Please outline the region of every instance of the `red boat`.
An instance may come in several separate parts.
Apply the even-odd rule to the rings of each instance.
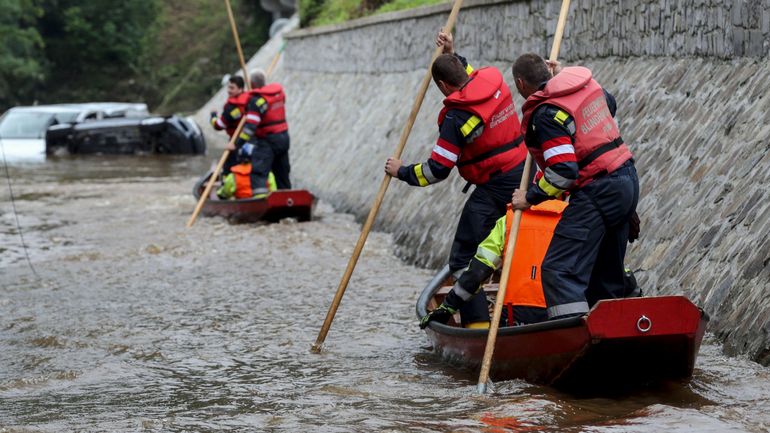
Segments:
[[[306,190],[281,190],[273,191],[264,198],[256,199],[221,200],[216,195],[213,188],[209,198],[204,204],[200,213],[205,216],[221,216],[233,223],[248,223],[262,220],[272,222],[289,217],[295,218],[299,221],[307,221],[311,220],[315,202],[315,196]],[[198,201],[211,174],[209,173],[197,182],[193,189],[193,194]]]
[[[522,379],[565,389],[586,390],[626,388],[669,380],[687,379],[691,376],[708,319],[707,315],[683,296],[661,296],[605,300],[599,301],[585,316],[562,319],[528,325],[499,328],[494,352],[490,377],[494,380]],[[483,329],[466,329],[459,326],[457,316],[446,325],[433,322],[425,329],[435,351],[445,360],[455,365],[478,372],[483,358],[488,332]],[[439,305],[452,287],[444,284],[449,279],[449,271],[445,266],[427,285],[417,302],[417,314],[420,318]],[[497,290],[497,284],[484,285],[487,295],[493,297]]]

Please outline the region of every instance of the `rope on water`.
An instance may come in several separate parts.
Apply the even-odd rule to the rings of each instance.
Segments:
[[[0,153],[2,153],[3,160],[7,183],[10,196],[10,200],[17,228],[26,259],[28,265],[32,272],[38,280],[42,280],[32,263],[30,258],[27,245],[24,238],[15,204],[15,202],[11,179],[2,141],[0,139]]]

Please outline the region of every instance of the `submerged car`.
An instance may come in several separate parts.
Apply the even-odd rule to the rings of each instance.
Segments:
[[[56,125],[49,128],[45,138],[46,143],[45,150],[48,155],[76,154],[204,154],[206,147],[202,132],[198,126],[192,119],[175,116],[146,116],[141,118],[126,118],[106,119],[81,123]]]
[[[6,154],[15,159],[30,160],[44,160],[46,147],[45,140],[46,132],[49,127],[62,124],[77,124],[109,118],[130,117],[145,117],[149,116],[146,104],[142,103],[122,103],[105,102],[101,103],[61,104],[19,107],[11,108],[0,117],[0,144]]]

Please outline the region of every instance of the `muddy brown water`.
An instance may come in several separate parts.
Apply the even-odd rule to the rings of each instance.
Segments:
[[[320,203],[315,222],[231,226],[221,219],[201,218],[191,230],[184,226],[195,204],[190,192],[197,175],[209,167],[212,158],[102,157],[56,159],[34,164],[12,160],[10,169],[18,217],[38,279],[28,268],[4,177],[0,189],[0,432],[118,431],[421,432],[770,432],[770,373],[753,362],[723,356],[717,343],[708,338],[702,347],[692,382],[611,398],[579,398],[518,380],[496,383],[492,395],[475,395],[475,373],[458,372],[435,357],[414,316],[414,302],[433,271],[407,266],[393,255],[394,246],[388,234],[371,234],[321,355],[309,353],[361,228],[350,215],[335,213],[329,204]]]

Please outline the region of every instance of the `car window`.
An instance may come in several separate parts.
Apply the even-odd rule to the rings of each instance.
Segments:
[[[0,121],[0,138],[43,138],[48,127],[52,124],[56,123],[53,113],[17,112],[7,112]]]
[[[72,123],[76,121],[78,113],[74,112],[68,112],[66,113],[57,113],[55,114],[55,118],[58,123]]]

